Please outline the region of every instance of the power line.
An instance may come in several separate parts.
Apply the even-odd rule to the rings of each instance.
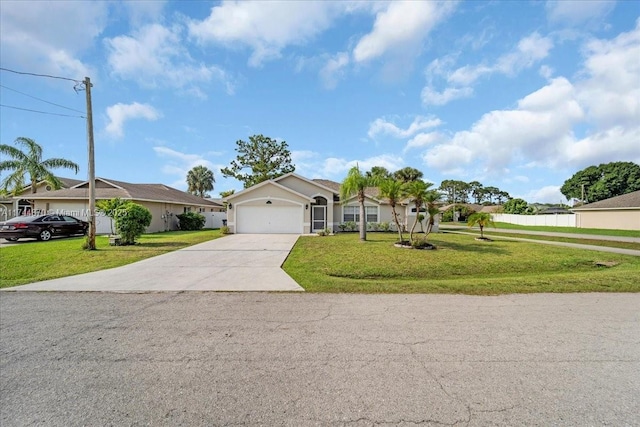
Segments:
[[[84,111],[82,111],[67,107],[51,102],[45,100],[19,91],[0,84],[0,87],[4,88],[9,90],[23,95],[55,106],[72,111],[84,114]]]
[[[5,68],[0,67],[0,71],[6,71],[11,72],[17,74],[35,76],[40,77],[44,77],[63,80],[72,81],[76,83],[82,83],[82,81],[80,80],[63,77],[44,74],[31,73],[27,72],[22,72]]]
[[[86,119],[86,117],[84,116],[79,116],[63,114],[47,112],[29,109],[12,106],[1,104],[0,103],[0,107],[2,107],[14,109],[24,111],[37,113],[49,115],[59,116],[66,117],[79,118]]]

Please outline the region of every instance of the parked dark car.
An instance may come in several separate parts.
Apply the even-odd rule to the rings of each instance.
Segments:
[[[0,222],[0,237],[10,241],[16,241],[20,238],[36,238],[43,241],[49,240],[54,236],[60,236],[83,235],[87,233],[88,227],[88,223],[71,216],[62,215],[47,214],[43,215],[19,216],[4,222]]]

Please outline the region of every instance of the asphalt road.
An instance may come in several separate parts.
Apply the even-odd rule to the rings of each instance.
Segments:
[[[350,295],[188,292],[133,294],[99,293],[32,293],[0,293],[0,426],[254,425],[275,426],[465,425],[544,426],[640,425],[640,294],[545,294],[486,297],[440,295]]]

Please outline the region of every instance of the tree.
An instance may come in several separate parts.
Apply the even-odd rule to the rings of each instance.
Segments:
[[[510,200],[511,198],[511,197],[508,192],[504,191],[499,191],[496,195],[496,197],[498,204],[502,204],[503,200]]]
[[[422,179],[423,177],[423,173],[417,169],[410,167],[406,167],[397,171],[393,174],[396,179],[404,183],[406,183]]]
[[[392,215],[398,231],[399,237],[399,243],[402,244],[403,238],[402,227],[399,220],[399,215],[396,211],[397,204],[402,200],[404,193],[404,184],[398,180],[390,177],[385,179],[380,182],[379,187],[380,192],[378,196],[388,199],[392,210]]]
[[[505,203],[503,207],[504,209],[504,213],[509,214],[526,214],[530,212],[528,205],[526,201],[520,198],[516,198],[510,200]]]
[[[152,216],[148,209],[140,205],[130,201],[128,201],[121,206],[121,214],[115,217],[116,229],[121,237],[121,244],[126,245],[131,245],[135,244],[135,239],[142,235],[148,226],[151,224]]]
[[[213,191],[215,180],[213,172],[205,166],[199,165],[191,169],[187,174],[186,178],[188,186],[187,192],[202,198],[207,197],[207,191]]]
[[[445,194],[447,203],[468,203],[468,194],[470,189],[470,185],[464,181],[454,180],[445,180],[441,182],[439,189]]]
[[[573,198],[582,200],[588,203],[591,203],[635,191],[640,190],[640,165],[632,162],[612,162],[595,166],[590,166],[582,170],[577,172],[570,178],[566,180],[560,190],[563,195],[569,200]]]
[[[380,180],[382,180],[393,177],[392,176],[392,175],[385,167],[379,166],[373,166],[370,171],[366,171],[366,175],[368,178],[372,178],[376,177]]]
[[[435,216],[440,213],[439,207],[435,204],[441,199],[442,194],[435,190],[431,190],[427,192],[424,202],[426,205],[426,211],[428,215],[428,223],[427,228],[426,235],[430,234],[435,224]]]
[[[468,227],[472,227],[477,224],[479,226],[481,234],[481,239],[484,239],[483,230],[485,226],[489,225],[496,226],[493,222],[489,213],[483,212],[476,212],[469,217],[468,222]]]
[[[114,233],[113,223],[117,216],[124,213],[124,206],[130,201],[117,198],[106,200],[100,200],[96,202],[96,210],[102,213],[111,219],[110,223],[111,229],[111,234],[115,234]]]
[[[489,186],[484,188],[485,193],[485,197],[488,198],[489,203],[493,204],[493,198],[499,196],[501,192],[500,192],[499,188],[491,186]]]
[[[254,135],[249,137],[249,142],[238,140],[236,150],[238,154],[236,160],[232,161],[230,166],[220,170],[224,177],[232,177],[244,183],[244,187],[247,188],[264,181],[276,178],[285,174],[295,171],[295,167],[291,162],[291,154],[285,141],[279,143],[271,138],[260,135]]]
[[[413,241],[414,243],[413,236],[414,232],[417,224],[420,213],[423,207],[424,201],[428,196],[428,190],[432,185],[432,183],[427,183],[421,180],[416,180],[418,181],[413,181],[407,184],[406,193],[410,200],[415,206],[416,210],[416,218],[411,228],[410,233],[410,240],[413,245]]]
[[[7,171],[13,171],[2,182],[2,188],[10,194],[15,195],[22,191],[26,185],[27,176],[31,185],[31,193],[35,194],[37,190],[37,182],[44,181],[55,189],[61,189],[62,183],[50,170],[59,168],[70,169],[77,173],[80,167],[77,164],[69,160],[61,158],[53,158],[42,160],[42,147],[32,139],[24,137],[18,137],[15,141],[16,145],[24,147],[26,151],[10,145],[0,144],[0,154],[10,157],[10,160],[5,160],[0,162],[0,172]]]
[[[340,189],[340,198],[342,203],[346,203],[351,196],[356,195],[359,203],[360,209],[359,233],[361,241],[366,241],[366,217],[364,201],[365,203],[365,191],[368,186],[377,186],[379,181],[377,177],[373,176],[369,177],[365,174],[362,174],[358,166],[354,166],[349,171],[347,176],[342,183]]]
[[[469,187],[469,191],[471,196],[474,200],[476,204],[480,204],[485,194],[483,185],[479,182],[477,181],[473,181],[468,183]]]

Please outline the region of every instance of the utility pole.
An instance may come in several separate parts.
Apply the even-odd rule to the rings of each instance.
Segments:
[[[95,214],[95,172],[94,149],[94,140],[92,114],[92,110],[91,89],[92,85],[89,77],[85,77],[84,84],[86,93],[87,113],[87,127],[88,149],[89,199],[89,227],[86,248],[90,250],[96,250],[95,237],[96,233]]]

